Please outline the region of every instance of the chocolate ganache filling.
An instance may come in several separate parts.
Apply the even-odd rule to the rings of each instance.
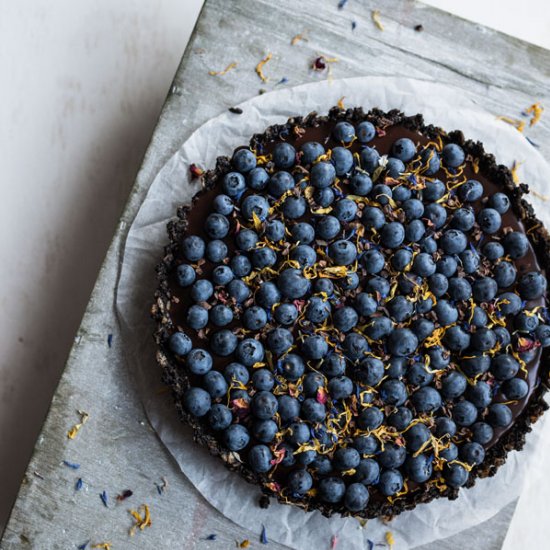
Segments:
[[[442,495],[455,499],[458,489],[494,472],[510,449],[520,449],[529,426],[543,411],[550,336],[546,306],[547,233],[522,197],[527,188],[513,184],[511,174],[477,143],[466,141],[460,132],[448,133],[401,113],[334,109],[325,117],[296,118],[254,136],[249,147],[237,148],[231,159],[219,157],[216,169],[208,172],[191,206],[179,209],[177,221],[169,223],[170,244],[159,270],[160,285],[152,312],[158,323],[159,361],[173,390],[180,416],[193,427],[197,440],[269,495],[305,508],[365,517],[390,516]]]

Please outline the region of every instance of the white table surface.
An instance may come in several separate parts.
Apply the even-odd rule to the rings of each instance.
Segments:
[[[3,264],[0,274],[0,445],[0,533],[6,519],[97,274],[150,137],[165,96],[201,6],[201,0],[158,0],[154,3],[135,0],[58,0],[54,3],[43,0],[0,1],[0,146],[3,169],[0,208],[0,251]],[[542,0],[511,1],[427,0],[428,3],[550,49],[550,14]]]

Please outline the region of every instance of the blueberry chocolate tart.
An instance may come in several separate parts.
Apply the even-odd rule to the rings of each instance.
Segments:
[[[515,184],[509,170],[484,151],[482,144],[424,123],[423,118],[390,111],[333,108],[326,117],[315,113],[273,126],[227,157],[219,157],[215,168],[202,175],[202,189],[168,226],[170,243],[158,268],[159,284],[152,312],[157,324],[158,359],[166,383],[171,386],[180,418],[192,427],[195,440],[267,495],[309,510],[368,518],[389,517],[438,497],[456,498],[461,487],[471,487],[477,478],[493,475],[511,450],[520,450],[532,423],[544,412],[549,366],[550,325],[545,268],[549,262],[550,237],[523,196],[528,186]]]

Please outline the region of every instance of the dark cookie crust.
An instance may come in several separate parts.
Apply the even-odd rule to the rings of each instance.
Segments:
[[[263,485],[269,480],[264,476],[253,472],[239,459],[238,454],[224,450],[216,439],[205,431],[200,422],[184,410],[181,403],[182,396],[190,384],[187,375],[173,359],[168,349],[168,339],[174,328],[170,310],[173,299],[168,280],[180,241],[186,233],[188,212],[203,194],[212,189],[225,174],[232,170],[229,157],[218,157],[215,169],[206,172],[203,177],[203,188],[193,197],[191,205],[178,207],[176,219],[168,223],[169,244],[165,247],[164,256],[157,269],[159,283],[151,313],[156,325],[154,336],[158,349],[156,359],[162,369],[164,382],[171,387],[179,417],[193,429],[195,441],[207,448],[212,455],[219,456],[228,468],[239,473],[244,479],[261,487],[265,495],[275,496],[282,502],[295,504],[308,511],[317,510],[329,518],[334,512],[342,515],[369,518],[380,517],[391,518],[422,503],[427,503],[438,497],[457,498],[459,490],[448,486],[440,489],[433,485],[418,488],[398,498],[383,502],[371,499],[363,512],[352,514],[342,505],[327,505],[313,498],[301,500],[275,494]],[[345,121],[356,123],[367,120],[382,129],[399,125],[433,139],[441,138],[444,144],[451,142],[459,144],[469,156],[479,159],[479,171],[493,181],[510,199],[513,211],[524,227],[541,266],[550,265],[550,235],[536,216],[532,207],[522,196],[530,191],[526,184],[515,185],[509,168],[497,164],[494,155],[486,153],[481,143],[465,139],[461,131],[446,132],[438,127],[425,124],[422,115],[406,116],[398,110],[384,111],[374,109],[366,113],[360,108],[342,110],[334,106],[325,117],[314,112],[304,117],[293,117],[284,124],[270,126],[263,134],[255,134],[250,141],[250,147],[261,154],[272,140],[284,140],[291,136],[300,136],[305,129],[319,126],[330,122]],[[548,407],[543,398],[547,390],[550,371],[550,347],[542,350],[539,368],[539,379],[528,403],[515,419],[514,423],[487,451],[484,462],[471,470],[466,487],[473,486],[477,478],[492,477],[505,461],[509,451],[522,449],[531,426]]]

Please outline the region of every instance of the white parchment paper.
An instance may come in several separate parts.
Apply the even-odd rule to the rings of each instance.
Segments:
[[[142,386],[143,400],[150,422],[187,477],[210,503],[235,523],[256,531],[261,523],[269,527],[270,539],[297,549],[325,548],[332,535],[338,535],[340,548],[364,548],[368,540],[383,542],[386,531],[391,530],[396,540],[396,548],[403,550],[447,537],[488,519],[513,500],[518,497],[544,422],[539,422],[528,439],[525,451],[520,454],[513,452],[495,477],[478,481],[474,489],[464,490],[455,502],[441,499],[402,514],[388,526],[374,519],[363,529],[355,519],[325,518],[319,513],[305,513],[296,507],[273,504],[265,511],[257,506],[259,490],[224,468],[221,462],[193,443],[189,429],[179,423],[170,400],[154,391],[159,387],[159,373],[154,359],[155,351],[151,335],[153,328],[148,312],[155,286],[154,268],[167,241],[165,224],[173,216],[178,205],[189,201],[198,188],[189,178],[189,164],[212,168],[218,155],[230,155],[236,146],[247,143],[253,133],[262,132],[268,125],[285,122],[288,117],[313,111],[324,113],[343,96],[346,106],[361,106],[366,110],[377,107],[387,110],[397,108],[408,114],[423,113],[426,121],[450,130],[460,128],[467,137],[480,140],[501,162],[509,166],[515,161],[522,161],[521,178],[543,194],[550,179],[550,169],[541,156],[518,132],[477,107],[475,98],[460,90],[429,82],[387,77],[362,77],[329,82],[325,81],[282,90],[256,97],[240,105],[244,112],[240,117],[227,112],[209,121],[197,130],[165,165],[154,180],[128,234],[117,292],[117,308],[128,361]],[[550,227],[550,214],[539,199],[531,197],[538,215]]]

